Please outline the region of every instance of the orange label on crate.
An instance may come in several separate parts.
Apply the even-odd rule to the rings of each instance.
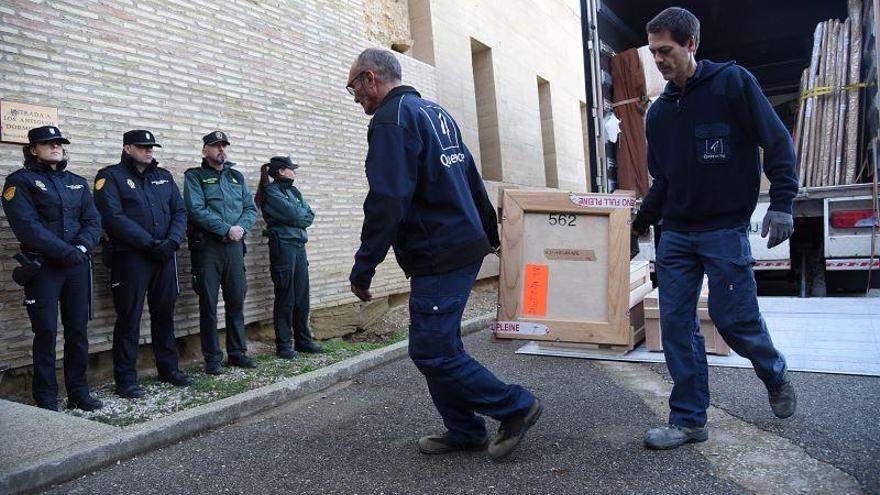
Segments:
[[[546,316],[547,310],[547,301],[549,268],[547,264],[526,264],[523,303],[523,315],[536,316]]]

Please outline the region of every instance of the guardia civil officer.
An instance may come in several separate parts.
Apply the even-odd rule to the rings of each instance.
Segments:
[[[244,237],[256,220],[256,207],[242,173],[233,168],[235,164],[227,160],[227,149],[230,143],[226,133],[218,130],[203,136],[202,165],[185,171],[184,199],[188,216],[188,239],[192,257],[193,287],[199,297],[201,343],[207,374],[221,375],[223,356],[219,343],[217,317],[218,292],[222,286],[226,313],[226,347],[229,365],[247,368],[257,368],[257,363],[246,355],[246,346],[243,307],[246,291],[244,257],[246,249]]]
[[[114,376],[117,394],[124,398],[141,398],[145,393],[137,382],[137,359],[140,323],[145,294],[149,302],[151,339],[159,380],[177,386],[190,385],[190,378],[178,369],[178,354],[174,333],[174,310],[179,291],[176,252],[183,240],[186,223],[186,213],[181,195],[170,171],[159,167],[153,149],[161,147],[152,132],[145,130],[131,130],[123,134],[123,149],[120,163],[99,170],[95,184],[95,201],[110,242],[106,249],[111,250],[111,290],[117,317],[114,328],[113,345]]]
[[[650,174],[655,179],[631,227],[639,234],[662,218],[663,227],[655,264],[658,277],[663,350],[673,383],[668,424],[647,431],[643,442],[651,449],[668,449],[708,439],[707,418],[709,395],[707,360],[696,314],[702,278],[708,275],[710,297],[707,308],[714,323],[731,349],[752,362],[755,372],[767,388],[770,406],[775,416],[786,419],[796,412],[796,392],[786,373],[786,360],[773,344],[759,309],[747,227],[756,205],[762,168],[771,183],[769,209],[764,219],[763,236],[769,233],[768,248],[785,241],[793,232],[792,204],[798,188],[792,139],[751,73],[736,64],[694,60],[700,37],[699,20],[686,9],[671,7],[658,14],[647,26],[649,48],[667,84],[664,93],[648,110],[646,125]],[[759,147],[764,150],[763,163],[759,157]]]
[[[392,51],[371,48],[362,52],[349,69],[347,89],[368,115],[372,115],[367,136],[369,145],[365,169],[369,190],[365,201],[361,241],[349,279],[352,291],[360,300],[371,300],[370,286],[376,269],[392,245],[398,262],[411,281],[409,355],[426,379],[432,399],[448,431],[419,439],[418,445],[423,454],[442,454],[463,450],[487,450],[491,457],[502,458],[511,453],[542,414],[542,403],[521,385],[504,383],[465,351],[460,334],[461,317],[484,257],[500,245],[496,215],[474,161],[452,116],[438,104],[422,98],[415,88],[401,84],[401,66]],[[496,436],[489,443],[484,420],[480,415],[490,416],[502,422]]]
[[[308,322],[310,305],[308,264],[305,244],[308,240],[306,229],[313,223],[314,213],[294,183],[298,166],[288,156],[274,156],[261,169],[261,180],[256,196],[256,202],[261,209],[267,225],[266,232],[269,238],[270,258],[270,272],[274,287],[273,319],[276,336],[276,353],[282,359],[294,359],[297,351],[309,353],[322,353],[323,349],[313,342]]]
[[[3,190],[3,207],[13,232],[21,244],[23,265],[14,278],[24,289],[24,299],[34,335],[33,348],[34,371],[32,393],[37,406],[58,411],[56,371],[55,365],[58,310],[60,302],[64,336],[64,375],[69,407],[90,411],[100,409],[104,404],[90,395],[86,374],[88,354],[87,325],[90,313],[92,284],[90,253],[100,240],[100,219],[85,179],[67,170],[68,162],[63,145],[70,143],[56,126],[43,126],[28,131],[29,144],[23,147],[24,167],[7,176]]]

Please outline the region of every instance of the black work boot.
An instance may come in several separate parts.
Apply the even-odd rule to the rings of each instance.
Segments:
[[[77,408],[86,411],[92,411],[100,409],[103,407],[103,402],[98,399],[93,397],[87,392],[86,393],[68,397],[68,408],[70,409]]]
[[[297,352],[290,348],[280,349],[276,351],[277,358],[288,360],[294,360],[297,356]]]
[[[529,428],[535,424],[543,412],[543,407],[541,401],[536,398],[528,411],[523,415],[518,415],[504,419],[502,421],[496,436],[490,444],[488,448],[488,452],[490,456],[497,460],[502,459],[508,455],[517,447],[524,437]]]
[[[158,380],[159,381],[164,383],[168,383],[176,387],[182,387],[191,385],[192,381],[188,375],[178,370],[176,370],[167,375],[159,375]]]
[[[58,412],[60,409],[57,401],[36,401],[36,407],[53,411]]]
[[[488,444],[488,438],[478,442],[455,442],[450,440],[447,436],[448,432],[441,435],[434,435],[421,437],[418,441],[419,451],[424,454],[431,455],[435,455],[444,454],[461,451],[481,451],[485,450]]]
[[[670,424],[670,425],[649,429],[644,436],[644,443],[647,448],[658,450],[666,450],[676,448],[687,443],[698,442],[705,442],[708,438],[708,430],[705,426],[701,427],[688,427]]]
[[[247,356],[242,354],[243,355],[235,355],[237,356],[230,355],[227,362],[229,366],[231,366],[250,369],[254,369],[258,367],[257,362],[251,358]]]
[[[131,384],[117,385],[116,388],[116,392],[120,397],[128,399],[136,399],[141,398],[145,396],[145,392],[136,382]]]
[[[768,393],[768,397],[770,405],[775,416],[782,419],[788,418],[795,413],[797,406],[797,400],[796,391],[787,376],[784,376],[783,381],[779,383],[773,384],[765,383]]]
[[[325,353],[324,349],[312,341],[296,344],[295,345],[295,350],[299,352],[314,354]]]
[[[212,375],[216,376],[224,374],[224,370],[219,362],[214,363],[206,363],[205,368],[205,374]]]

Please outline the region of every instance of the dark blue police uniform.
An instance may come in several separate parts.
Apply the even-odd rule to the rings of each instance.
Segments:
[[[100,221],[86,179],[66,170],[68,163],[65,159],[54,168],[32,157],[26,145],[24,168],[15,171],[6,178],[3,190],[3,209],[24,254],[40,263],[39,270],[24,284],[25,300],[34,335],[33,350],[34,371],[32,393],[37,406],[57,410],[56,347],[58,308],[60,303],[64,335],[64,378],[70,406],[96,410],[103,404],[90,397],[86,374],[88,355],[87,325],[91,300],[91,269],[89,255],[100,239]],[[29,131],[29,143],[58,142],[68,144],[57,127],[45,126]]]
[[[183,240],[186,226],[186,213],[180,191],[170,171],[158,166],[155,160],[141,173],[131,155],[123,152],[121,162],[98,171],[95,184],[95,200],[112,248],[111,275],[111,289],[117,317],[114,329],[113,349],[115,382],[121,394],[137,382],[136,369],[140,323],[145,295],[149,302],[151,337],[160,381],[172,381],[178,373],[178,354],[174,333],[174,310],[179,291],[176,252]],[[159,146],[149,131],[138,130],[127,132],[123,143]]]

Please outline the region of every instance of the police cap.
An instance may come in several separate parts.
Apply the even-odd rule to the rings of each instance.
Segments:
[[[299,168],[299,165],[293,162],[289,156],[275,156],[270,159],[268,164],[269,168],[269,172],[273,174],[277,173],[280,169],[284,168],[295,169]]]
[[[147,130],[131,130],[124,133],[123,138],[123,145],[135,145],[160,147],[163,147],[156,142],[154,134]]]
[[[66,144],[70,144],[70,141],[63,137],[59,128],[54,126],[42,126],[29,130],[28,135],[29,143],[33,144],[50,141],[57,141]]]
[[[230,142],[228,136],[225,132],[219,130],[210,133],[202,137],[205,146],[214,144],[218,142],[222,142],[229,146]]]

